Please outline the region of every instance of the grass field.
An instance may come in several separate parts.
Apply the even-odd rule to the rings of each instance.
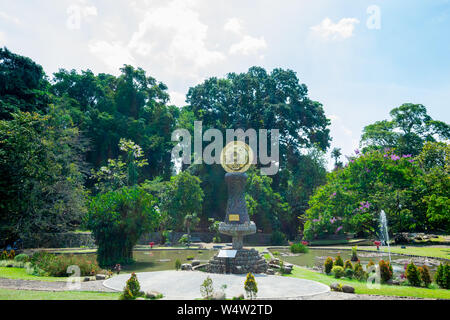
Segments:
[[[360,294],[380,295],[387,296],[415,297],[420,298],[443,299],[450,299],[450,290],[421,288],[406,286],[382,285],[380,289],[372,289],[368,288],[365,282],[360,282],[356,280],[342,279],[336,279],[332,276],[330,276],[303,268],[295,266],[291,275],[286,275],[289,277],[293,277],[311,280],[319,282],[328,285],[335,282],[338,282],[342,284],[347,284],[355,288],[355,293]]]
[[[60,292],[40,291],[18,290],[4,289],[0,289],[0,300],[116,300],[120,297],[120,293],[112,293],[90,292],[78,292],[66,291]]]
[[[413,246],[409,245],[411,246],[406,246],[406,249],[402,249],[401,246],[392,246],[390,249],[392,254],[393,253],[405,254],[421,256],[436,257],[450,259],[450,246]],[[362,250],[377,251],[376,246],[358,246],[358,249]],[[349,249],[349,247],[342,247],[336,246],[338,247],[331,247],[334,249]],[[388,248],[384,247],[379,249],[381,251],[388,252]]]
[[[17,279],[28,280],[49,281],[67,281],[68,277],[44,277],[27,274],[25,268],[12,268],[0,267],[0,278]]]

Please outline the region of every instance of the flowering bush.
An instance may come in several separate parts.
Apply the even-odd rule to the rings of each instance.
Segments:
[[[430,273],[429,268],[425,265],[423,266],[418,268],[420,276],[422,283],[425,287],[429,287],[429,286],[432,282]]]
[[[390,263],[383,260],[380,260],[379,263],[380,273],[381,281],[385,283],[392,279],[393,273],[393,269]]]
[[[329,274],[331,271],[333,267],[333,259],[330,257],[328,257],[325,261],[324,266],[324,270],[326,274]]]
[[[371,260],[370,260],[366,266],[366,270],[369,271],[370,268],[376,264]]]
[[[65,277],[71,275],[67,273],[67,271],[69,266],[75,265],[80,268],[80,276],[87,276],[94,275],[101,270],[96,261],[97,260],[81,255],[56,255],[44,252],[36,252],[31,258],[31,266],[35,269],[34,273],[38,275],[42,275],[42,271],[47,275],[57,277]]]
[[[342,259],[340,255],[337,255],[336,260],[335,258],[334,266],[339,266],[343,267],[344,265],[343,259]]]
[[[411,154],[397,154],[393,148],[386,150],[373,150],[363,153],[359,151],[356,155],[350,158],[348,166],[330,173],[327,177],[327,183],[316,189],[309,202],[310,207],[306,212],[306,221],[303,229],[303,233],[307,240],[344,231],[369,235],[374,233],[378,228],[378,216],[381,209],[385,209],[392,232],[415,230],[428,226],[432,226],[436,229],[443,225],[450,226],[450,218],[446,213],[449,209],[447,178],[444,168],[429,174],[424,171],[420,162],[413,159]],[[429,153],[439,148],[439,145],[433,145],[423,149],[423,153]],[[403,205],[399,213],[399,204]]]
[[[350,260],[346,260],[344,265],[344,269],[349,269],[353,270],[353,266]]]

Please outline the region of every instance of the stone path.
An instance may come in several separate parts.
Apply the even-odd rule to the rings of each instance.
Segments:
[[[59,282],[53,282],[29,280],[9,279],[0,278],[0,288],[8,289],[42,291],[83,291],[106,292],[118,292],[103,285],[103,281],[97,281],[81,282],[81,288],[76,290],[68,290],[66,282],[61,281]],[[312,296],[307,296],[292,298],[285,298],[285,300],[406,300],[417,299],[415,298],[380,296],[368,295],[348,294],[328,291],[328,292]]]
[[[191,300],[201,298],[200,286],[209,275],[213,281],[215,291],[218,290],[224,285],[228,286],[225,290],[226,296],[230,298],[238,296],[244,293],[244,283],[246,275],[207,274],[202,272],[182,271],[162,271],[158,272],[136,273],[142,290],[147,291],[153,290],[163,293],[166,298],[170,300]],[[254,275],[258,285],[258,298],[263,299],[297,298],[304,297],[326,293],[330,291],[329,287],[323,284],[310,280],[264,275]],[[105,286],[118,291],[122,290],[130,276],[131,275],[123,274],[104,281]]]
[[[103,286],[103,281],[97,281],[81,282],[79,289],[69,287],[67,282],[63,281],[50,282],[50,281],[23,280],[19,279],[10,279],[0,278],[0,288],[9,289],[24,290],[47,291],[85,291],[108,292],[117,292],[114,290]]]

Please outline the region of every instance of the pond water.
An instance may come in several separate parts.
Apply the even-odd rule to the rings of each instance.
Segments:
[[[344,261],[351,259],[351,250],[325,249],[310,249],[308,253],[298,254],[293,254],[287,249],[283,250],[270,250],[273,254],[278,252],[280,254],[275,256],[289,263],[305,267],[316,269],[322,269],[324,263],[327,257],[332,257],[334,259],[339,253]],[[429,267],[431,275],[433,276],[437,266],[441,263],[436,259],[431,259],[415,257],[409,257],[404,255],[392,254],[391,252],[391,259],[394,273],[397,277],[404,272],[404,266],[412,260],[417,266],[427,265]],[[367,265],[370,260],[377,263],[381,260],[389,261],[389,254],[382,252],[368,252],[358,251],[357,255],[364,267]]]
[[[207,262],[218,252],[214,250],[182,250],[173,249],[169,250],[163,250],[133,251],[133,257],[136,261],[134,264],[122,267],[122,272],[146,272],[170,270],[175,270],[175,262],[178,258],[181,263],[190,263],[187,257],[194,257],[194,260],[199,260],[202,264]],[[95,258],[95,254],[88,254],[91,255]]]

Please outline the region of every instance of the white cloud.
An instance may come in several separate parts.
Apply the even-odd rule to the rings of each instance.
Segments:
[[[98,16],[97,8],[95,6],[87,4],[86,0],[80,0],[78,4],[74,4],[70,5],[67,9],[67,15],[66,25],[68,29],[73,30],[77,30],[81,29],[81,25],[82,21],[90,16]]]
[[[170,102],[178,107],[182,107],[186,105],[186,95],[178,92],[172,91],[173,92],[169,92],[170,98]]]
[[[336,131],[340,131],[346,135],[347,136],[352,136],[353,132],[344,125],[342,120],[339,116],[335,115],[331,115],[327,117],[331,120],[331,125],[333,130],[334,129]]]
[[[0,47],[4,46],[4,45],[6,41],[6,37],[4,33],[0,31]]]
[[[264,38],[263,37],[257,38],[251,36],[245,35],[240,42],[236,43],[231,46],[229,50],[230,54],[237,54],[250,55],[258,53],[260,50],[265,49],[267,48],[267,44]]]
[[[244,33],[244,29],[241,21],[237,18],[231,18],[224,24],[224,30],[237,34],[242,39],[238,42],[232,44],[228,52],[233,55],[239,54],[246,55],[250,55],[257,54],[261,50],[267,48],[266,40],[262,37],[257,38]],[[259,58],[263,57],[261,54]]]
[[[2,11],[0,11],[0,19],[3,20],[8,21],[6,22],[11,22],[18,25],[21,23],[19,19]]]
[[[359,24],[359,20],[355,18],[342,18],[339,22],[335,23],[329,18],[325,18],[319,25],[311,27],[311,31],[312,30],[321,37],[325,39],[330,40],[328,39],[335,40],[346,39],[352,37],[356,24]]]
[[[121,67],[125,64],[135,64],[135,60],[127,47],[120,42],[94,41],[89,44],[89,48],[92,53],[99,59],[103,61],[112,71],[117,73]]]
[[[225,60],[226,56],[220,51],[209,49],[206,43],[208,30],[208,26],[201,21],[198,12],[194,10],[195,1],[173,0],[165,6],[152,9],[147,9],[137,31],[132,36],[128,46],[130,50],[142,56],[147,56],[156,60],[155,62],[164,64],[169,71],[176,74],[184,74],[188,73],[195,77],[198,70]]]
[[[242,25],[240,20],[236,18],[230,18],[226,23],[224,26],[224,30],[227,31],[229,31],[237,34],[241,34],[242,32]]]

